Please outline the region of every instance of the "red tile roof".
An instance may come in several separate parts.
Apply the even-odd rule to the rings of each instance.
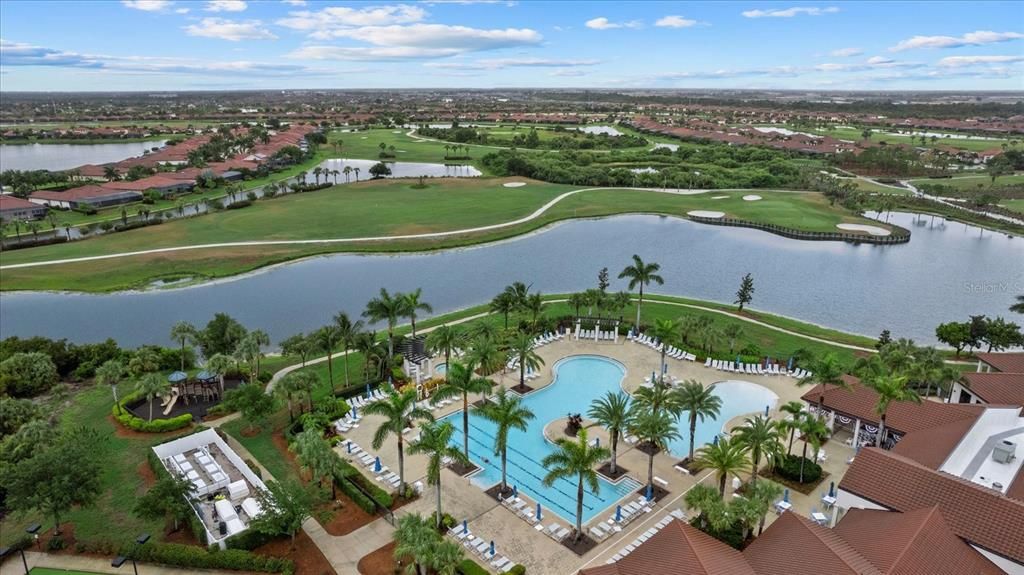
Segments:
[[[901,513],[876,510],[850,509],[833,531],[885,574],[916,575],[932,575],[940,573],[959,573],[976,575],[1001,574],[1002,570],[997,567],[975,549],[967,545],[952,532],[937,506]]]
[[[778,519],[742,553],[758,575],[818,575],[826,573],[832,575],[863,575],[882,573],[832,530],[795,513],[787,512]]]
[[[1024,501],[1005,496],[998,492],[955,476],[934,470],[899,454],[875,448],[867,448],[861,450],[839,484],[841,489],[889,509],[904,512],[937,506],[954,533],[972,544],[1018,563],[1024,563],[1024,507]]]
[[[977,352],[975,355],[982,361],[1001,372],[1008,373],[1024,373],[1024,352],[1010,353],[993,353]]]
[[[25,209],[40,208],[43,207],[30,201],[7,194],[0,194],[0,210],[10,210]]]
[[[964,377],[971,392],[983,399],[986,403],[1004,405],[1024,406],[1024,373],[983,372],[965,373]]]
[[[47,191],[45,190],[34,192],[29,197],[54,201],[74,201],[107,196],[123,192],[121,190],[109,189],[103,186],[95,185],[87,185],[68,189],[64,191]]]
[[[579,575],[648,575],[661,574],[684,575],[756,575],[740,552],[719,541],[682,521],[673,520],[646,541],[637,549],[617,562],[579,571]]]
[[[122,181],[108,182],[101,185],[105,188],[127,191],[142,191],[154,188],[159,188],[179,186],[186,183],[179,179],[170,178],[160,175],[153,175],[134,181]]]
[[[967,418],[907,434],[892,448],[893,452],[905,456],[933,469],[938,469],[959,444],[963,437],[967,434],[977,421],[977,417]]]
[[[905,433],[931,428],[966,419],[975,419],[984,409],[981,405],[947,404],[924,400],[920,404],[909,402],[892,402],[887,410],[886,425],[893,430]],[[875,391],[861,383],[857,377],[844,375],[843,379],[850,386],[849,390],[829,385],[824,395],[824,405],[827,410],[834,410],[855,417],[877,426],[880,419],[875,410],[878,396]],[[801,399],[815,405],[821,396],[821,387],[819,384],[803,395]]]

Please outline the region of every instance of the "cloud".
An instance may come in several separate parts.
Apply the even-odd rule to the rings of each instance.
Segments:
[[[834,57],[850,57],[859,55],[864,52],[859,48],[849,47],[847,48],[843,48],[831,51],[830,55]]]
[[[238,12],[246,10],[248,6],[246,2],[242,0],[209,0],[206,5],[205,10],[213,12]]]
[[[275,35],[262,25],[261,20],[252,20],[236,21],[220,18],[204,18],[197,24],[188,25],[184,27],[185,32],[191,36],[213,38],[231,41],[267,39],[277,39]]]
[[[536,58],[505,58],[503,59],[484,59],[471,62],[444,62],[428,63],[424,65],[433,68],[456,70],[496,70],[517,67],[536,67],[567,68],[600,65],[600,60],[567,60]]]
[[[297,6],[299,7],[308,5],[306,0],[281,0],[283,4],[284,3],[293,6]]]
[[[586,73],[584,70],[570,69],[554,70],[547,75],[557,77],[578,77],[586,75]]]
[[[694,26],[698,24],[698,21],[691,19],[687,19],[681,16],[675,15],[669,15],[659,19],[655,22],[655,26],[659,27],[680,28],[685,28]]]
[[[585,22],[585,27],[597,30],[604,30],[622,28],[640,28],[643,24],[638,20],[633,20],[625,22],[611,22],[605,17],[598,17]]]
[[[740,13],[747,18],[764,18],[768,17],[781,18],[790,18],[802,14],[813,16],[839,12],[840,8],[832,6],[823,8],[817,7],[793,7],[786,9],[758,10],[750,10]]]
[[[122,0],[121,2],[124,6],[129,8],[143,11],[156,12],[168,9],[174,2],[167,0]]]
[[[394,60],[448,57],[467,53],[534,45],[541,43],[542,36],[532,29],[479,29],[462,26],[453,26],[437,24],[412,24],[414,25],[370,26],[334,30],[333,36],[361,41],[371,45],[364,47],[347,47],[323,45],[311,45],[302,47],[287,55],[292,58],[351,60]]]
[[[893,52],[915,49],[930,49],[953,48],[967,46],[977,46],[1003,42],[1024,38],[1024,34],[1012,32],[974,31],[959,37],[947,36],[914,36],[910,39],[904,40],[888,49]]]
[[[980,55],[976,56],[955,56],[943,58],[938,62],[938,66],[946,68],[956,68],[967,67],[982,64],[1004,64],[1009,63],[1024,62],[1024,56],[1002,55]]]
[[[180,14],[186,14],[190,12],[190,8],[178,8],[174,10],[175,13]]]
[[[422,21],[427,15],[426,11],[417,6],[401,5],[373,6],[358,8],[339,6],[328,7],[318,11],[304,11],[290,12],[288,17],[277,20],[276,24],[295,30],[309,32],[313,38],[324,39],[332,37],[337,31],[355,27],[376,26],[384,26],[398,24],[409,24]]]
[[[919,63],[899,61],[880,56],[874,56],[861,63],[827,63],[815,65],[812,70],[823,72],[849,72],[862,71],[887,68],[919,68],[925,66]]]

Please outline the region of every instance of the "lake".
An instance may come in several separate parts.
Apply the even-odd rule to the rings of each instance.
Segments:
[[[124,143],[82,144],[36,144],[0,145],[0,170],[37,170],[42,169],[54,171],[65,170],[88,164],[104,164],[142,155],[153,148],[163,146],[166,140],[155,140],[146,142]]]
[[[40,335],[82,342],[112,337],[128,347],[146,343],[171,344],[167,335],[172,324],[182,319],[203,326],[215,312],[227,312],[251,328],[262,328],[277,342],[290,335],[320,327],[338,310],[357,317],[382,285],[401,292],[423,287],[423,297],[439,314],[487,302],[506,285],[518,279],[545,293],[569,292],[594,287],[598,270],[607,265],[613,278],[635,253],[661,264],[666,283],[649,291],[732,303],[742,275],[752,272],[756,288],[752,307],[847,331],[873,336],[888,328],[894,337],[912,337],[920,343],[935,343],[934,326],[945,321],[965,321],[970,314],[1011,317],[1007,309],[1024,289],[1024,241],[958,223],[897,213],[890,220],[914,231],[908,244],[888,246],[792,240],[753,229],[710,226],[670,217],[631,215],[592,220],[574,220],[525,236],[477,247],[403,255],[330,255],[311,258],[219,282],[175,289],[97,294],[20,292],[0,294],[0,337]],[[611,290],[626,289],[623,280],[613,280]]]

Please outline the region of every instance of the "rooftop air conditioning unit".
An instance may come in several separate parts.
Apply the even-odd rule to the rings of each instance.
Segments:
[[[999,463],[1009,463],[1014,459],[1016,444],[1008,440],[1003,440],[995,445],[992,455],[993,460]]]

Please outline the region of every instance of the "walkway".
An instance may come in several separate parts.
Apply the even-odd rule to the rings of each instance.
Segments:
[[[261,240],[204,244],[161,248],[118,253],[6,265],[0,266],[0,270],[25,268],[103,260],[135,256],[205,249],[259,246],[294,245],[348,244],[443,238],[492,231],[527,223],[540,217],[557,204],[566,198],[583,192],[607,190],[623,190],[644,191],[680,195],[695,195],[713,192],[750,191],[737,189],[694,190],[622,187],[589,187],[565,192],[546,203],[529,215],[512,221],[471,228],[439,232],[385,236],[296,240]],[[782,190],[772,190],[776,192],[801,193],[807,192]]]

